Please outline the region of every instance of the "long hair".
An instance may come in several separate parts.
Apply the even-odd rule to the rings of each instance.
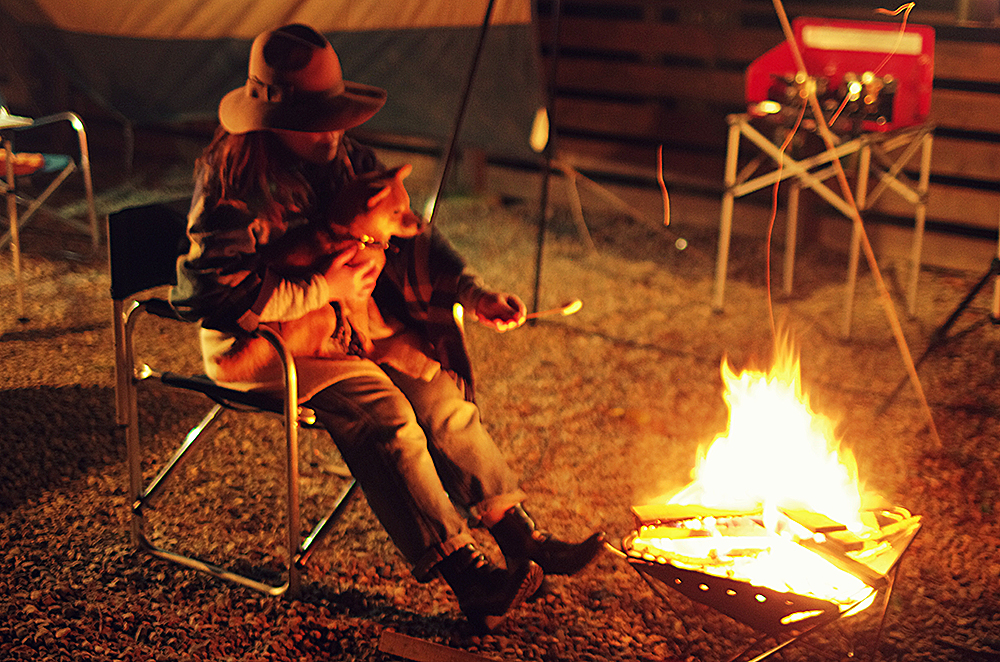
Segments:
[[[207,192],[215,195],[220,202],[246,209],[256,215],[276,221],[288,212],[306,209],[314,197],[314,193],[297,166],[297,159],[271,131],[255,131],[242,134],[230,134],[220,126],[196,163],[195,178],[201,178]]]

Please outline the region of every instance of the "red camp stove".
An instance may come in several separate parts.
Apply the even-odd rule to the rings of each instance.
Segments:
[[[789,43],[784,42],[755,60],[747,70],[746,95],[751,114],[785,113],[792,120],[804,103],[810,86],[815,92],[827,119],[843,104],[842,121],[830,127],[836,130],[883,132],[924,123],[929,113],[933,80],[934,48],[934,30],[931,26],[910,24],[903,29],[896,22],[851,21],[800,16],[792,25],[808,74],[797,71]]]

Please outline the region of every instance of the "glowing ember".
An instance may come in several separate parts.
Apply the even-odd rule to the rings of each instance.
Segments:
[[[863,509],[854,455],[840,450],[831,420],[812,411],[800,388],[800,365],[786,342],[779,347],[774,367],[768,372],[745,371],[737,375],[724,361],[722,372],[730,418],[728,429],[701,452],[690,484],[663,503],[633,508],[641,525],[628,541],[630,556],[788,593],[813,597],[839,605],[841,610],[860,610],[870,605],[885,574],[898,557],[900,539],[907,544],[919,527],[919,520],[902,509]]]

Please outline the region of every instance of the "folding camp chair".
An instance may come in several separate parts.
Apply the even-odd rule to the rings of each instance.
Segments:
[[[175,263],[185,240],[185,215],[165,205],[151,205],[126,209],[111,214],[108,219],[109,253],[116,356],[116,407],[118,427],[124,430],[130,474],[131,530],[133,544],[152,555],[274,596],[299,594],[302,573],[316,545],[341,516],[357,486],[352,477],[337,497],[330,511],[303,540],[301,535],[299,481],[299,427],[316,423],[297,403],[297,376],[295,362],[277,333],[262,325],[259,332],[277,351],[284,367],[284,398],[222,387],[203,376],[185,376],[167,371],[159,373],[136,359],[137,322],[144,313],[171,320],[181,321],[166,299],[145,296],[149,290],[175,284]],[[228,411],[275,414],[283,416],[286,464],[287,579],[280,585],[266,583],[207,561],[158,547],[147,534],[145,512],[163,491],[163,487],[181,463],[209,435],[221,413]],[[202,394],[215,404],[187,436],[151,482],[144,481],[137,398],[138,386],[151,380],[171,388]]]
[[[0,95],[0,128],[5,129],[3,150],[0,154],[0,163],[3,167],[4,178],[0,185],[0,193],[13,194],[21,210],[8,211],[8,229],[0,240],[0,244],[7,244],[16,234],[17,229],[23,228],[43,206],[67,226],[90,236],[92,252],[99,248],[99,230],[95,206],[87,136],[84,124],[79,116],[71,112],[58,113],[35,119],[10,114]],[[13,141],[16,135],[29,132],[34,133],[62,122],[67,122],[76,134],[78,145],[78,158],[67,154],[56,154],[19,151]],[[51,196],[76,171],[81,172],[85,193],[87,222],[83,223],[76,219],[46,206]],[[32,186],[18,185],[35,176],[47,176],[39,186],[40,192],[29,196]],[[6,165],[10,154],[14,179],[8,181]],[[17,227],[13,227],[12,219],[16,219]]]
[[[0,194],[6,199],[7,231],[0,240],[0,246],[10,245],[15,281],[18,320],[26,321],[25,315],[19,232],[66,179],[77,170],[76,160],[69,155],[17,152],[13,145],[13,134],[28,131],[65,121],[69,123],[78,136],[80,167],[86,192],[86,206],[89,223],[85,225],[58,212],[53,213],[64,223],[91,236],[91,252],[96,252],[99,240],[86,134],[83,122],[77,115],[68,112],[51,115],[36,119],[14,115],[8,112],[4,100],[0,95],[0,132],[2,139],[0,146]],[[48,185],[34,198],[25,193],[31,187],[19,185],[34,175],[49,175]],[[19,212],[19,206],[24,207],[23,213]]]

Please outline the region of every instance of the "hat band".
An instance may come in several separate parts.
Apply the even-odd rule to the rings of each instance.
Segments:
[[[314,100],[322,100],[335,97],[344,93],[346,88],[342,80],[332,87],[322,91],[317,92],[296,90],[295,85],[291,84],[282,85],[265,82],[252,75],[247,80],[245,88],[248,97],[262,100],[268,103],[293,103]]]

